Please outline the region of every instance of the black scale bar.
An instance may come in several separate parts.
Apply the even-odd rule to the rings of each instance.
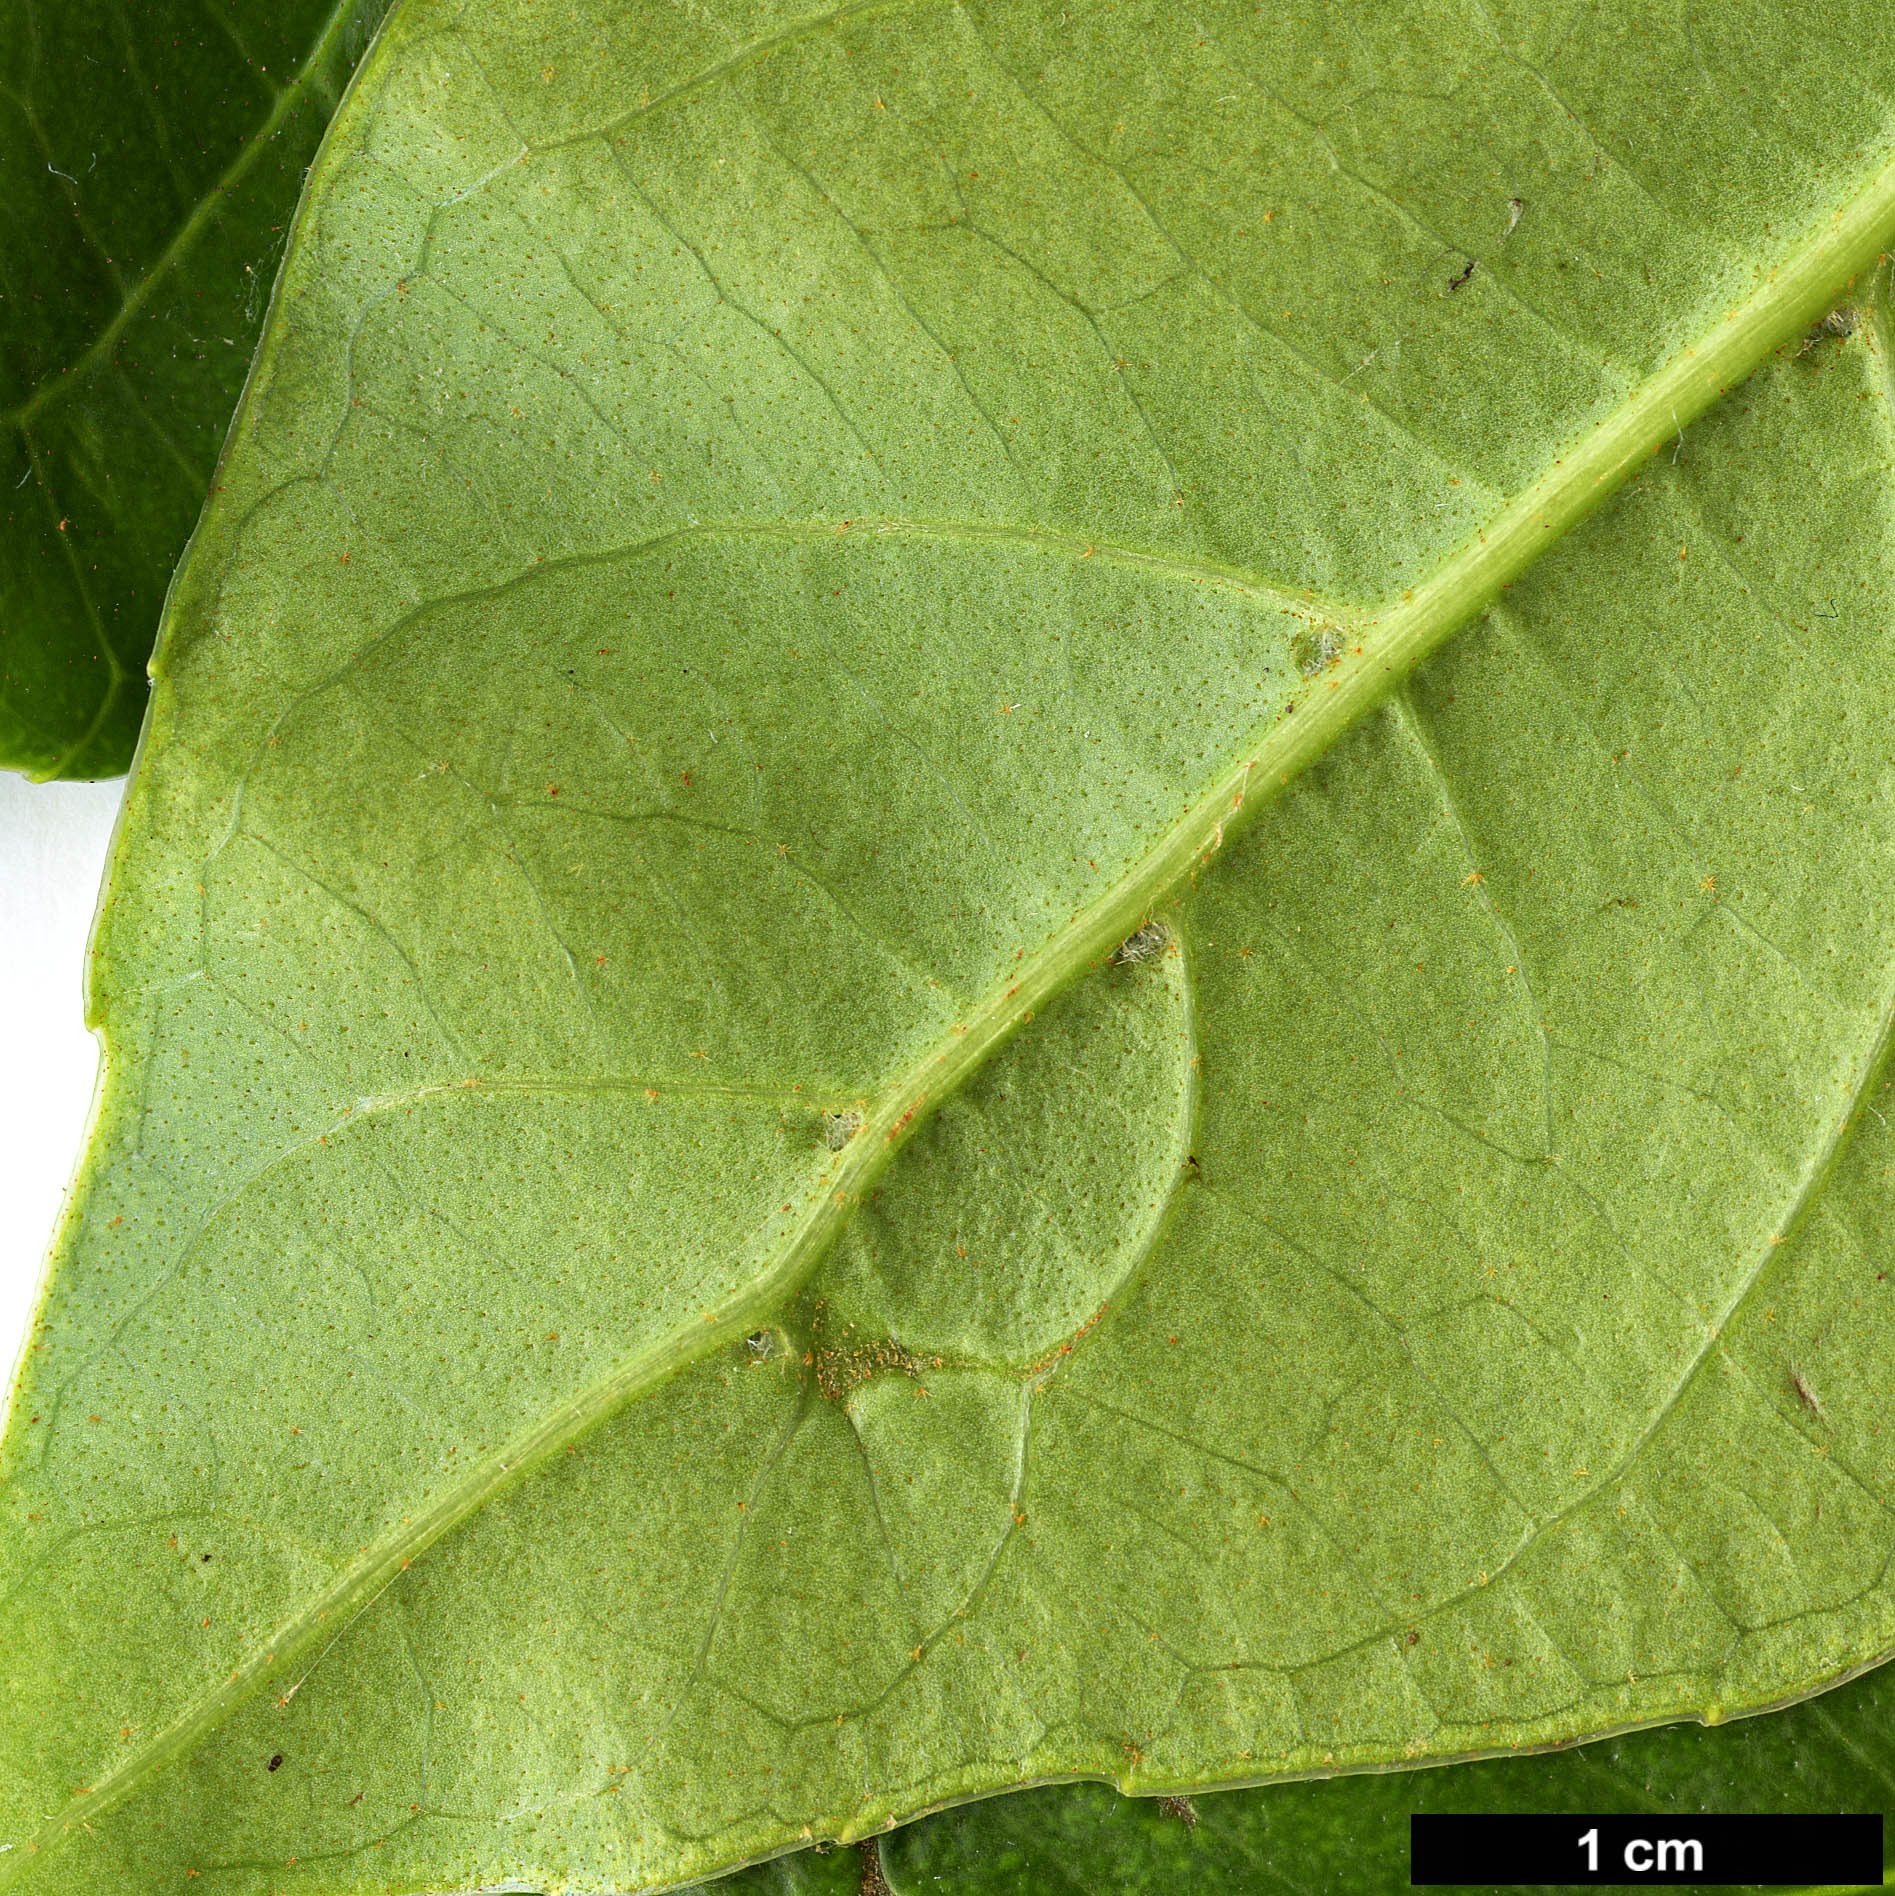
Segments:
[[[1710,1887],[1882,1885],[1884,1870],[1883,1818],[1878,1815],[1461,1815],[1416,1813],[1410,1817],[1411,1883],[1561,1886],[1665,1884]]]

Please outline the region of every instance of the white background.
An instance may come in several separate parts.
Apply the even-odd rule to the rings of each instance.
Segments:
[[[9,1393],[44,1258],[83,1139],[98,1064],[96,1043],[84,1025],[83,979],[86,943],[124,781],[88,784],[34,784],[13,773],[0,773],[0,1360]]]

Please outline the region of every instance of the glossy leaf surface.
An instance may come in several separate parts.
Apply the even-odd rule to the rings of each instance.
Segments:
[[[864,1891],[866,1871],[859,1846],[833,1845],[793,1852],[741,1870],[708,1885],[698,1886],[691,1896],[772,1896],[881,1896],[871,1887]]]
[[[130,0],[125,4],[8,0],[0,9],[0,767],[52,778],[115,776],[129,765],[146,701],[145,667],[172,572],[197,517],[260,331],[306,166],[388,0]]]
[[[653,1888],[1030,1780],[1091,1774],[1143,1791],[1456,1758],[1791,1700],[1891,1649],[1887,1046],[1895,905],[1890,722],[1895,555],[1884,241],[1895,224],[1895,54],[1878,11],[1717,8],[1715,22],[1375,8],[1292,31],[1232,7],[1195,29],[1106,9],[890,7],[728,22],[525,1],[476,12],[412,4],[377,42],[314,176],[224,478],[176,591],[92,970],[109,1082],[6,1439],[0,1879],[31,1890]]]

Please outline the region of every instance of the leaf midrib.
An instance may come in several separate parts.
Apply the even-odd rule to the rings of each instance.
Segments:
[[[281,1627],[276,1637],[42,1827],[29,1846],[0,1868],[0,1889],[17,1882],[37,1852],[120,1802],[153,1771],[187,1751],[332,1616],[360,1603],[444,1533],[524,1477],[540,1459],[615,1412],[678,1366],[732,1340],[801,1283],[927,1106],[954,1089],[1057,992],[1127,935],[1158,902],[1217,852],[1228,827],[1259,809],[1375,708],[1428,656],[1676,433],[1821,313],[1844,284],[1872,262],[1895,225],[1895,155],[1747,297],[1552,462],[1515,500],[1423,581],[1357,625],[1360,643],[1290,711],[1255,727],[1202,795],[1145,856],[1018,968],[1018,979],[973,1010],[942,1047],[895,1081],[823,1179],[812,1208],[784,1242],[774,1265],[686,1334],[642,1353],[474,1467],[462,1483],[361,1559]],[[1812,1174],[1812,1185],[1828,1176],[1847,1134],[1840,1128]],[[1269,588],[1285,605],[1310,606]]]

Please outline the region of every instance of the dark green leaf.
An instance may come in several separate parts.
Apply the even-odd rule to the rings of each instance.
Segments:
[[[195,523],[260,331],[305,170],[385,0],[0,0],[0,767],[44,777],[110,777],[128,766],[146,701],[145,666],[172,571]]]
[[[779,1857],[702,1886],[695,1896],[872,1896],[863,1891],[861,1855],[856,1847],[833,1846],[821,1851],[810,1849]]]

